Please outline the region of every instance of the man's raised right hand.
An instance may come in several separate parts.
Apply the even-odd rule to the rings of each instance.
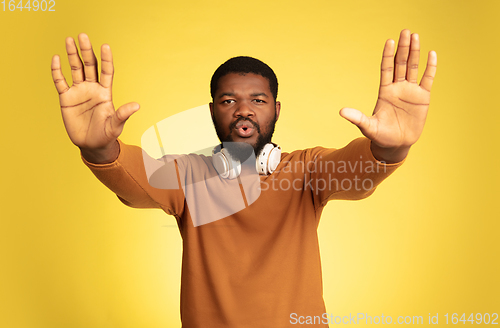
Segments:
[[[112,101],[112,83],[114,71],[111,49],[107,43],[101,46],[101,77],[99,82],[97,61],[88,36],[82,33],[78,36],[83,63],[79,55],[77,47],[73,38],[66,38],[66,49],[72,74],[73,85],[69,87],[61,70],[60,58],[56,54],[52,59],[52,77],[58,92],[63,120],[68,135],[73,143],[80,148],[84,158],[93,163],[109,163],[114,161],[119,153],[118,137],[122,132],[125,121],[140,108],[138,103],[129,103],[122,106],[115,111]]]

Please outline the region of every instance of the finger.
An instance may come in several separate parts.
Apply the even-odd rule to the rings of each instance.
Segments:
[[[56,56],[53,56],[51,64],[52,76],[55,86],[59,94],[60,94],[64,93],[69,90],[69,87],[61,70],[60,59],[58,55],[54,55]]]
[[[103,87],[110,88],[112,85],[114,71],[112,53],[109,45],[103,44],[101,47],[101,82],[100,82]]]
[[[340,112],[340,115],[358,127],[363,134],[364,135],[368,137],[369,137],[374,134],[372,130],[371,132],[371,127],[370,120],[368,117],[358,110],[351,108],[342,108]]]
[[[398,46],[395,59],[395,63],[394,82],[400,82],[406,80],[406,73],[407,69],[406,68],[407,64],[410,45],[410,31],[406,29],[401,32],[400,37],[398,42]]]
[[[90,41],[87,35],[81,32],[78,37],[81,54],[83,59],[85,76],[85,80],[91,82],[97,82],[98,77],[97,72],[98,67],[97,66],[97,61]]]
[[[124,105],[119,108],[111,118],[110,123],[111,134],[117,138],[121,133],[123,131],[123,127],[125,123],[132,114],[139,110],[140,107],[138,103],[133,102]]]
[[[430,51],[428,55],[427,65],[423,76],[420,83],[420,87],[430,92],[432,87],[433,81],[436,73],[437,67],[437,56],[436,52],[432,51]]]
[[[412,34],[411,37],[410,53],[409,55],[407,71],[407,78],[408,82],[413,83],[418,83],[418,66],[419,62],[420,50],[419,38],[418,34]]]
[[[382,60],[381,67],[381,86],[387,86],[392,83],[393,79],[394,69],[394,40],[387,40],[384,47]]]
[[[75,43],[74,39],[69,36],[66,40],[66,50],[67,52],[72,74],[73,84],[78,84],[84,81],[84,74],[82,62],[78,53],[78,50]]]

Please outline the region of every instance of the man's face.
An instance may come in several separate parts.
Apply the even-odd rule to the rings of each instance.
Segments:
[[[252,145],[257,155],[266,143],[271,142],[272,135],[274,131],[274,126],[279,116],[280,110],[280,102],[275,102],[269,86],[269,82],[265,77],[251,73],[230,73],[219,79],[218,88],[214,97],[213,103],[209,103],[212,117],[217,134],[221,142],[229,141],[236,142],[243,142]]]

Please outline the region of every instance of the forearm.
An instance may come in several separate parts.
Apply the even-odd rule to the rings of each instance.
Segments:
[[[318,204],[325,205],[327,201],[334,199],[341,199],[356,200],[365,198],[372,194],[377,186],[397,169],[404,162],[388,163],[381,161],[374,157],[370,148],[371,142],[368,138],[357,138],[344,147],[336,150],[332,149],[326,150],[317,156],[317,160],[323,162],[317,164],[318,171],[311,176],[312,181],[318,181],[318,185],[316,189],[319,196]],[[322,186],[323,190],[317,188]]]
[[[122,202],[129,206],[137,208],[161,208],[168,214],[175,215],[183,210],[184,202],[184,196],[182,188],[175,189],[171,190],[159,189],[153,187],[149,184],[144,165],[143,152],[141,148],[124,144],[118,141],[119,154],[117,159],[111,163],[97,164],[89,162],[82,156],[85,163],[99,180],[119,197]]]

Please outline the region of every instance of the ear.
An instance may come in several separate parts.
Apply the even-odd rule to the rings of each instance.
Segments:
[[[214,113],[213,110],[214,112],[213,103],[214,102],[210,102],[209,105],[211,117],[213,117]]]
[[[276,103],[276,109],[275,107],[276,115],[276,120],[278,120],[280,114],[281,104],[278,100]]]

